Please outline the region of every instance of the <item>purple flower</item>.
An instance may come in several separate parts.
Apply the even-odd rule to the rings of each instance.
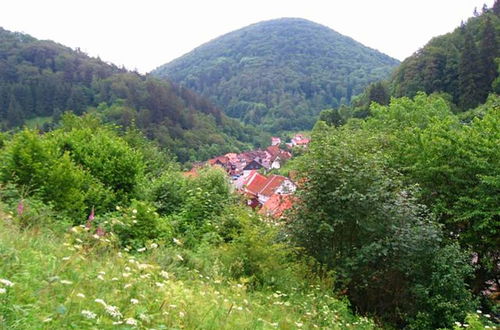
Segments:
[[[105,235],[105,230],[101,227],[99,226],[96,231],[96,234],[101,237]]]
[[[93,206],[90,214],[86,223],[86,228],[90,228],[91,226],[91,224],[95,217],[94,214],[94,208]]]
[[[24,211],[24,207],[23,200],[19,200],[21,201],[19,202],[17,208],[17,212],[19,216],[23,216],[22,215]]]

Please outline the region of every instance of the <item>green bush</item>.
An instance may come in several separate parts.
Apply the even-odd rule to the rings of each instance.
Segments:
[[[130,207],[126,208],[115,217],[111,216],[109,221],[111,222],[111,230],[116,233],[122,246],[129,247],[136,249],[141,249],[153,243],[164,242],[170,242],[172,239],[172,230],[170,224],[167,219],[161,218],[154,207],[150,203],[141,201],[133,200]]]

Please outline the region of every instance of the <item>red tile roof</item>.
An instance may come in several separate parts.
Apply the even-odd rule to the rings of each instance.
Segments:
[[[258,194],[264,187],[266,184],[268,179],[263,175],[259,173],[255,172],[252,177],[249,178],[246,184],[246,191],[250,192],[254,194]]]
[[[287,178],[283,176],[275,175],[271,175],[267,180],[265,184],[259,192],[261,194],[265,196],[269,196],[273,195],[277,188],[279,188],[282,184]]]
[[[276,218],[281,218],[286,210],[290,209],[293,205],[293,198],[291,195],[287,195],[273,194],[269,199],[262,207],[259,211],[259,213],[265,215],[270,216]]]

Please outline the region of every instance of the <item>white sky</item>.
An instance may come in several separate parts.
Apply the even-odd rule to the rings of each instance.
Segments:
[[[325,25],[366,45],[402,60],[427,43],[432,37],[449,32],[471,16],[476,6],[479,12],[485,2],[490,8],[495,0],[278,0],[137,0],[0,0],[0,26],[8,30],[27,33],[39,39],[50,39],[73,48],[79,47],[91,56],[100,56],[103,60],[145,73],[188,52],[197,46],[221,35],[259,21],[284,17],[300,17]]]

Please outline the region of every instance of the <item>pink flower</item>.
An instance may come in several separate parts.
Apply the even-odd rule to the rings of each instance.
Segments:
[[[91,226],[92,221],[93,221],[95,216],[94,215],[94,207],[92,207],[92,209],[87,221],[86,226],[86,228],[90,228]]]
[[[97,235],[102,237],[103,236],[105,235],[105,230],[103,228],[99,226],[97,229],[96,233]]]
[[[19,216],[23,216],[22,215],[24,211],[24,207],[23,200],[20,200],[20,201],[17,207],[17,212]]]

